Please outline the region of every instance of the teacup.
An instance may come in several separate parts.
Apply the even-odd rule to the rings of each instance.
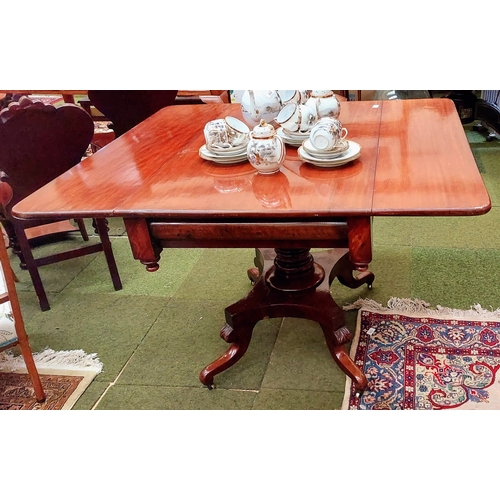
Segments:
[[[292,102],[284,106],[278,115],[274,120],[282,127],[285,132],[292,133],[308,133],[316,122],[316,114],[313,109],[303,104],[299,104]]]
[[[296,90],[278,90],[278,93],[282,102],[282,106],[284,107],[285,105],[289,103],[294,102],[298,104],[300,103],[301,96],[300,91]]]
[[[204,133],[207,149],[215,153],[222,150],[227,150],[233,148],[238,149],[246,147],[249,140],[250,129],[245,123],[233,117],[229,117],[213,120],[207,123],[204,128]]]
[[[250,129],[245,123],[238,119],[231,116],[227,116],[225,120],[228,136],[229,141],[232,147],[246,146],[250,138]]]
[[[333,118],[320,118],[311,130],[309,140],[313,147],[320,151],[329,151],[335,148],[339,142],[345,139],[348,133],[347,129],[343,127],[341,122],[337,119]]]

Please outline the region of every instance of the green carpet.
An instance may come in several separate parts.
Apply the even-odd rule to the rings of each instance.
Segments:
[[[81,349],[98,354],[105,367],[77,403],[73,409],[339,409],[342,403],[345,377],[330,356],[320,329],[316,323],[299,319],[274,319],[258,322],[247,354],[235,365],[216,377],[216,388],[210,392],[197,380],[200,370],[224,351],[228,345],[218,336],[224,321],[224,307],[239,299],[252,288],[245,272],[253,264],[253,249],[171,249],[163,251],[159,271],[150,274],[133,258],[121,219],[110,219],[110,232],[123,287],[122,291],[114,292],[103,255],[95,255],[42,268],[41,274],[49,295],[51,310],[44,313],[40,311],[28,274],[13,264],[21,281],[18,287],[23,313],[33,349]],[[334,296],[341,306],[364,296],[385,304],[391,296],[419,298],[432,304],[464,309],[477,302],[487,308],[500,308],[500,294],[496,282],[500,267],[500,185],[500,141],[485,141],[486,135],[475,131],[468,124],[466,133],[494,206],[490,213],[480,217],[443,218],[378,217],[373,222],[373,261],[370,267],[376,277],[373,288],[347,289],[335,281],[331,287]],[[354,330],[356,310],[346,314],[348,326]],[[218,273],[224,267],[227,274]]]

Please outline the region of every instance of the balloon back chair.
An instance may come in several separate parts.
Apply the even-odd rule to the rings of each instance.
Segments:
[[[0,182],[8,184],[11,188],[11,199],[4,197],[0,206],[1,211],[0,219],[8,235],[13,252],[19,256],[21,268],[29,271],[42,311],[50,309],[47,297],[38,268],[42,266],[98,252],[104,252],[115,291],[122,288],[108,233],[107,221],[103,219],[94,219],[94,226],[100,238],[99,243],[80,245],[76,248],[37,258],[33,257],[32,248],[39,241],[41,236],[50,237],[76,229],[68,220],[55,219],[53,220],[41,219],[19,220],[12,216],[11,209],[14,205],[35,191],[64,173],[82,160],[93,136],[94,130],[93,120],[88,113],[79,106],[72,104],[66,104],[56,107],[39,102],[33,103],[28,97],[21,97],[19,102],[14,102],[0,112]],[[84,241],[89,241],[83,220],[76,220]]]

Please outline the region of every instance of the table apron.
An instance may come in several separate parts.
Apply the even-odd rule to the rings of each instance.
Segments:
[[[144,263],[158,262],[162,248],[339,248],[348,248],[351,260],[357,269],[366,269],[372,257],[371,248],[371,217],[362,217],[347,217],[341,221],[302,222],[298,221],[288,222],[189,222],[134,218],[124,218],[125,223],[134,258]]]
[[[227,247],[251,248],[256,246],[287,247],[329,246],[345,246],[347,242],[347,222],[317,223],[306,222],[302,224],[292,223],[261,223],[257,224],[247,223],[178,223],[152,222],[149,224],[151,235],[156,239],[162,242],[162,247],[180,247],[187,246],[218,247],[222,248]]]

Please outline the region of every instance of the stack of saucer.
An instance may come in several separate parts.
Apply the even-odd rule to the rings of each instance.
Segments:
[[[295,147],[301,146],[304,141],[309,138],[309,131],[304,133],[296,132],[291,132],[280,126],[277,131],[277,135],[280,136],[284,143],[293,146],[297,146]]]
[[[203,130],[206,143],[199,150],[200,157],[206,160],[222,164],[232,164],[247,161],[247,147],[250,137],[250,130],[248,126],[240,120],[231,116],[227,116],[224,118],[220,118],[207,122]]]
[[[317,150],[307,138],[298,150],[298,154],[301,159],[306,162],[321,167],[334,167],[343,165],[358,158],[361,154],[361,146],[356,142],[344,139],[340,140],[338,144],[333,149],[326,151]]]
[[[247,142],[245,144],[233,147],[220,148],[209,150],[206,145],[201,146],[199,150],[199,156],[204,159],[210,161],[221,164],[233,164],[247,161]]]

